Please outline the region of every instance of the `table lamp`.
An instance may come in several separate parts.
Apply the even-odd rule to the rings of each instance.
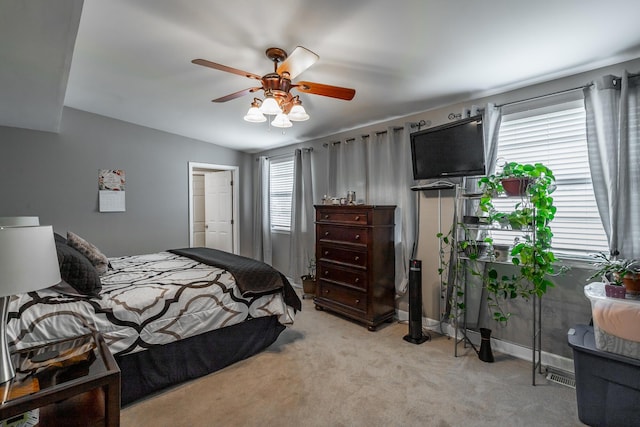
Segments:
[[[39,226],[39,216],[16,216],[14,217],[0,217],[0,226]]]
[[[8,226],[0,224],[0,383],[8,382],[16,375],[10,356],[6,334],[9,302],[12,295],[35,291],[55,285],[61,281],[60,273],[53,231],[52,226]]]

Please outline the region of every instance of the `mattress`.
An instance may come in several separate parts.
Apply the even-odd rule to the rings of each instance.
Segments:
[[[180,255],[165,251],[151,254],[109,258],[111,268],[101,277],[102,289],[98,297],[91,297],[75,294],[72,289],[60,285],[39,291],[13,296],[10,302],[7,334],[10,345],[16,348],[25,348],[94,331],[100,331],[114,356],[123,356],[147,349],[261,317],[274,316],[284,326],[293,324],[295,309],[286,304],[282,292],[245,297],[237,287],[233,275],[224,269],[208,265]]]

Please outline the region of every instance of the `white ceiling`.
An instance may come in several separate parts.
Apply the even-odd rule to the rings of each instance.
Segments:
[[[253,152],[325,136],[456,102],[516,88],[640,57],[640,3],[636,0],[540,0],[536,1],[478,0],[275,0],[188,0],[2,0],[0,10],[0,125],[57,131],[63,105],[244,151]],[[260,75],[273,71],[273,66],[263,51],[274,45],[290,52],[299,44],[317,53],[321,59],[295,79],[355,88],[355,98],[350,102],[309,94],[299,95],[311,118],[284,131],[242,120],[253,97],[249,95],[224,103],[211,103],[211,99],[254,86],[255,80],[191,64],[193,58],[201,58]]]

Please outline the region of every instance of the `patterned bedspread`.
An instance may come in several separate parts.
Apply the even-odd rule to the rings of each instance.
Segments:
[[[103,335],[112,353],[122,355],[140,351],[151,346],[164,344],[259,317],[276,315],[283,325],[293,324],[295,310],[285,304],[282,293],[244,298],[235,284],[233,276],[224,270],[167,251],[153,254],[132,256],[109,259],[113,268],[100,278],[103,286],[98,298],[81,296],[57,287],[15,296],[11,300],[9,309],[8,338],[11,346],[23,348],[83,334],[96,330]]]

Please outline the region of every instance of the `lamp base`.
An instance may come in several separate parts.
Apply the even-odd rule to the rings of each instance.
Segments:
[[[8,342],[6,334],[8,315],[8,305],[9,307],[10,296],[0,297],[0,383],[4,383],[14,378],[15,376],[15,372],[8,346]]]

